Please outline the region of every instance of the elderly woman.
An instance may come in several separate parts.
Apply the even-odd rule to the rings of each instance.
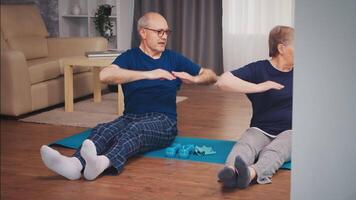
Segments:
[[[257,183],[262,184],[271,183],[271,176],[281,167],[283,163],[290,160],[291,156],[292,116],[293,65],[294,47],[293,49],[294,29],[286,26],[276,26],[270,31],[269,40],[269,52],[270,60],[263,60],[251,63],[243,67],[233,71],[224,73],[217,82],[217,86],[222,90],[243,93],[245,93],[252,104],[253,114],[250,124],[250,128],[246,130],[236,145],[234,146],[227,159],[225,167],[219,172],[218,177],[225,187],[240,188],[240,189],[248,187],[252,180],[256,179]]]

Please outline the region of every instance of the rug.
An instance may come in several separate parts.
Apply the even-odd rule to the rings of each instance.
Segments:
[[[110,93],[102,95],[102,101],[99,103],[94,103],[92,99],[83,100],[78,102],[74,104],[74,112],[64,112],[64,107],[58,108],[48,111],[37,114],[24,118],[20,119],[20,121],[58,125],[71,126],[91,128],[95,127],[99,123],[103,123],[111,121],[117,118],[119,116],[116,114],[117,108],[117,93]],[[181,96],[177,96],[177,103],[181,102],[187,99],[187,97]]]

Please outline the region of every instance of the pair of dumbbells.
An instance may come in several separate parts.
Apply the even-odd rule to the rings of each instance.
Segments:
[[[186,145],[182,145],[178,143],[173,143],[171,146],[167,147],[165,152],[166,156],[172,158],[176,157],[176,155],[180,158],[189,158],[190,155],[194,152],[195,148],[195,146],[190,144]]]

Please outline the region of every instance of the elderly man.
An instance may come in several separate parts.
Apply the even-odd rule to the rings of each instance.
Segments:
[[[177,134],[176,107],[176,94],[182,82],[190,84],[204,84],[216,82],[216,76],[214,72],[200,67],[180,54],[165,48],[167,43],[167,39],[171,32],[164,17],[157,13],[150,12],[139,18],[137,27],[141,40],[139,47],[131,49],[116,58],[112,64],[101,71],[100,76],[101,81],[110,84],[122,84],[125,99],[125,108],[124,115],[111,122],[97,125],[92,131],[91,135],[83,143],[80,149],[71,157],[63,156],[57,151],[45,145],[41,147],[41,156],[44,163],[51,170],[71,180],[75,180],[81,178],[81,172],[84,168],[84,178],[88,180],[95,180],[106,168],[113,167],[118,173],[122,170],[128,158],[142,152],[165,147],[170,145]]]

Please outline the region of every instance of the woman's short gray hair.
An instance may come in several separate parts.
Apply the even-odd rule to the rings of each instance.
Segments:
[[[279,53],[278,48],[278,44],[284,44],[286,45],[290,43],[294,40],[294,28],[287,26],[276,26],[270,31],[269,38],[269,55],[270,57],[274,57],[278,55]]]

